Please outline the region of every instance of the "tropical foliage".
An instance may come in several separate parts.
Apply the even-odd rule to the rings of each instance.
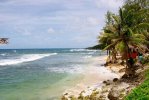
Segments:
[[[145,79],[144,83],[139,86],[132,91],[125,99],[128,100],[132,100],[133,97],[133,100],[149,100],[149,71],[148,69],[145,73],[146,81]]]
[[[103,31],[98,38],[99,40],[99,44],[106,47],[103,49],[108,51],[109,57],[111,56],[112,60],[115,60],[111,62],[116,62],[117,58],[116,57],[117,54],[120,54],[122,60],[125,60],[126,64],[126,71],[134,68],[133,67],[133,66],[128,63],[128,56],[130,53],[130,48],[132,47],[137,48],[142,52],[144,51],[145,53],[144,47],[148,47],[149,48],[149,7],[149,1],[147,0],[126,0],[124,6],[121,7],[118,14],[114,14],[114,13],[108,11],[106,16],[107,22],[106,20],[106,25],[103,29]],[[133,73],[132,71],[131,73]]]

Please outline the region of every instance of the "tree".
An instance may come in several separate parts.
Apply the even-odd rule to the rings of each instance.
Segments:
[[[106,20],[107,18],[106,23],[106,25],[103,29],[103,31],[98,38],[99,40],[100,45],[102,45],[102,47],[105,47],[112,43],[112,39],[118,36],[117,35],[116,33],[115,35],[115,27],[113,27],[114,25],[114,21],[113,16],[114,14],[112,12],[108,11],[106,15]],[[108,58],[108,62],[106,63],[111,62],[115,63],[117,58],[116,57],[116,52],[115,48],[107,48],[109,49],[105,49],[107,50]]]
[[[129,63],[128,64],[128,59],[127,55],[130,54],[130,46],[134,46],[139,48],[140,49],[142,48],[140,47],[143,43],[147,43],[143,34],[139,34],[139,32],[143,30],[145,27],[149,25],[148,23],[140,22],[134,20],[136,20],[134,15],[135,15],[131,10],[123,8],[120,8],[119,13],[120,14],[116,15],[112,14],[112,20],[113,20],[112,24],[109,25],[104,28],[104,32],[99,38],[101,39],[98,41],[102,42],[106,42],[104,41],[107,40],[108,44],[105,48],[105,50],[115,50],[119,51],[119,52],[122,57],[122,59],[124,59],[126,63],[126,75],[133,74],[134,69],[132,65],[131,67]]]
[[[125,3],[126,4],[122,7],[127,10],[124,11],[128,12],[129,10],[129,19],[131,19],[126,22],[130,24],[130,26],[133,26],[140,25],[140,29],[137,29],[135,33],[143,34],[145,37],[146,41],[149,41],[149,26],[147,25],[149,22],[149,16],[148,18],[149,14],[149,0],[126,0]],[[149,44],[145,44],[148,48],[149,48]],[[134,29],[133,31],[135,31]],[[142,24],[143,23],[145,24]]]

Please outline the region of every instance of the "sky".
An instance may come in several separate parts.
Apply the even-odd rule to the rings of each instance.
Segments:
[[[0,49],[26,48],[84,48],[96,45],[98,41],[97,38],[102,30],[105,24],[105,15],[108,10],[117,13],[119,8],[123,5],[122,0],[0,0],[0,37],[10,38],[9,39],[9,43],[6,45],[0,45]]]

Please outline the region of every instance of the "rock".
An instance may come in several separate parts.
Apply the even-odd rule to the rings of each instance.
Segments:
[[[106,80],[108,81],[103,81],[104,84],[109,85],[112,83],[110,80]]]
[[[81,90],[81,94],[84,93],[85,93],[84,89],[82,92]]]
[[[108,83],[106,82],[108,81],[103,81],[104,84]]]
[[[85,98],[83,100],[89,100],[90,99],[90,96],[89,95],[85,96]],[[81,100],[82,100],[82,99]]]
[[[106,100],[106,95],[101,94],[99,98],[99,100]],[[97,98],[97,100],[98,100],[98,99]]]
[[[72,100],[77,100],[77,98],[73,95],[72,95],[68,97]]]
[[[109,80],[108,79],[106,85],[109,85],[113,83]]]
[[[126,63],[123,61],[118,62],[122,65],[124,65]]]
[[[109,91],[109,87],[108,86],[104,86],[103,88],[102,86],[101,93],[103,94],[108,92]]]
[[[113,82],[117,82],[119,79],[118,78],[114,78],[113,81]]]
[[[126,94],[127,89],[126,91],[126,89],[129,85],[125,83],[121,83],[119,84],[115,84],[111,89],[108,94],[108,96],[109,100],[123,100],[123,99]]]
[[[68,93],[63,94],[66,95],[68,95]]]
[[[129,76],[126,74],[125,73],[122,77],[122,79],[127,79]]]
[[[81,92],[78,97],[79,100],[81,99],[82,100],[84,99],[84,97]]]
[[[105,63],[104,65],[105,67],[108,66],[108,63]]]
[[[69,100],[64,96],[63,97],[62,95],[61,100]]]
[[[119,73],[124,72],[125,72],[125,68],[123,68],[119,70]]]
[[[97,98],[97,94],[100,92],[95,91],[94,90],[90,96],[90,100],[96,100]]]
[[[109,100],[118,100],[119,96],[120,95],[119,90],[118,91],[116,87],[113,87],[109,92],[108,96]]]

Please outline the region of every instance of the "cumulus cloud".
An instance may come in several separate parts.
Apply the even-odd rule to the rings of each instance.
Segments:
[[[2,1],[0,2],[1,4],[5,4],[18,5],[18,4],[21,5],[41,5],[49,3],[52,3],[56,1],[52,0],[5,0],[7,1]]]
[[[33,40],[37,41],[38,39],[35,38],[35,34],[43,38],[48,37],[60,37],[60,39],[57,39],[55,43],[57,45],[58,45],[60,41],[62,46],[63,43],[61,41],[62,41],[68,44],[69,43],[76,41],[74,45],[78,46],[79,47],[80,43],[87,45],[92,43],[94,42],[90,42],[94,40],[96,41],[96,37],[104,25],[105,21],[104,20],[105,14],[107,10],[114,11],[118,10],[118,7],[122,4],[120,0],[0,0],[0,31],[4,31],[2,32],[7,34],[10,32],[17,33],[14,37],[19,37],[19,38],[23,35],[24,37],[22,38],[26,38],[28,35],[32,41]],[[51,43],[52,39],[46,39]],[[38,46],[38,42],[34,42],[34,44]],[[61,33],[59,34],[52,34],[54,33]],[[63,46],[67,47],[67,44]],[[95,41],[94,44],[96,44]],[[19,33],[20,35],[17,34]]]

